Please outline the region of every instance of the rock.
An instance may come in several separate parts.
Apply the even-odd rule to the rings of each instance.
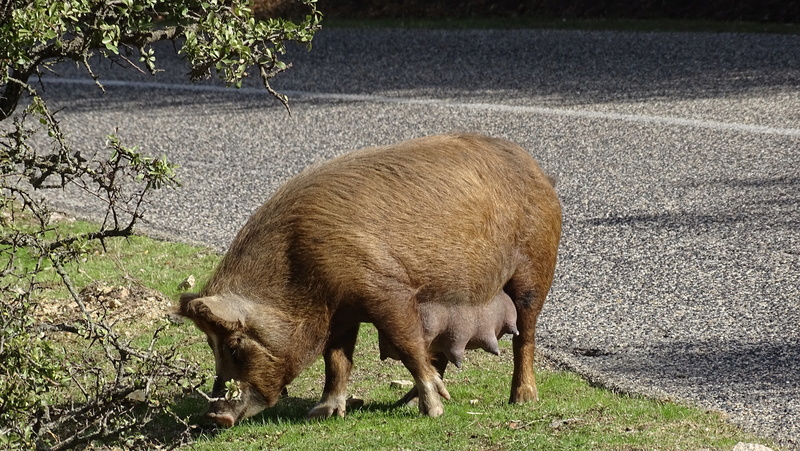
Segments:
[[[753,443],[749,443],[739,442],[734,446],[733,451],[773,451],[772,449],[766,446],[758,444]]]
[[[143,403],[147,400],[146,394],[145,394],[144,390],[135,390],[126,396],[126,399],[134,402]]]
[[[189,275],[188,277],[181,282],[178,286],[178,290],[181,291],[186,291],[193,288],[195,285],[195,279],[193,275]]]
[[[404,380],[393,380],[395,381],[391,381],[390,386],[392,388],[410,388],[414,386],[414,384],[412,381]]]
[[[346,400],[346,408],[349,409],[358,409],[362,408],[364,404],[364,400],[359,398],[351,397]]]
[[[185,317],[182,316],[176,313],[170,313],[167,315],[167,319],[170,323],[178,325],[183,324],[186,322]]]
[[[579,423],[583,421],[581,418],[570,418],[566,419],[557,419],[552,421],[549,426],[552,429],[560,429],[566,426],[573,425],[571,424]]]

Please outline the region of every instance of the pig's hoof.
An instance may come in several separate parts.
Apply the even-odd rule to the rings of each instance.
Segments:
[[[435,418],[440,416],[445,412],[441,403],[438,399],[434,402],[430,403],[420,403],[419,406],[420,414]]]
[[[307,419],[318,420],[329,418],[335,414],[339,417],[345,417],[346,403],[344,402],[322,402],[313,407],[307,414]]]
[[[511,397],[509,403],[514,404],[522,404],[524,403],[538,401],[538,391],[535,385],[523,385],[512,391]]]
[[[425,390],[419,390],[420,386],[418,383],[416,387],[419,391],[418,404],[419,410],[422,415],[426,415],[433,418],[441,416],[444,412],[444,410],[441,402],[441,398],[449,400],[450,396],[442,380],[437,376],[433,381],[433,383],[422,387]]]

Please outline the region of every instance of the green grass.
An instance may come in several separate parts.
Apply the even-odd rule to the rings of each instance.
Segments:
[[[423,29],[542,29],[587,30],[640,31],[665,31],[670,32],[681,31],[730,32],[757,33],[800,34],[800,24],[790,24],[746,22],[729,22],[694,20],[678,20],[660,19],[646,20],[624,19],[552,19],[529,17],[488,17],[486,18],[445,18],[441,19],[407,18],[357,19],[326,18],[323,23],[323,27],[330,28],[379,29],[384,28]]]
[[[377,332],[366,324],[360,334],[350,392],[365,401],[364,407],[348,413],[347,417],[320,422],[308,422],[302,417],[321,394],[324,367],[319,360],[289,387],[289,395],[275,407],[230,429],[200,438],[192,448],[197,450],[280,449],[406,449],[417,450],[440,449],[465,450],[542,449],[586,450],[730,449],[739,441],[768,443],[743,432],[727,423],[717,414],[636,396],[625,396],[592,386],[573,373],[540,368],[537,372],[541,400],[537,403],[522,405],[507,405],[511,364],[510,341],[501,341],[502,353],[500,357],[481,352],[470,352],[462,369],[450,368],[444,378],[453,399],[445,403],[445,415],[436,419],[419,417],[415,407],[393,407],[393,403],[404,394],[404,390],[390,388],[390,380],[410,378],[406,370],[396,361],[379,362],[377,351]]]
[[[729,424],[718,414],[635,396],[625,396],[591,386],[575,374],[546,368],[537,368],[540,402],[523,405],[508,405],[511,363],[510,341],[502,340],[500,357],[475,351],[468,353],[463,369],[449,368],[444,378],[453,399],[445,402],[445,415],[436,419],[420,417],[414,407],[392,407],[394,403],[406,390],[390,387],[391,380],[412,378],[399,362],[378,360],[377,331],[366,323],[361,330],[355,356],[355,366],[349,388],[352,395],[365,401],[364,406],[348,413],[347,417],[318,422],[305,421],[305,414],[321,395],[324,370],[321,358],[290,385],[289,394],[274,407],[230,429],[217,431],[202,418],[206,403],[197,394],[178,398],[174,410],[181,415],[189,415],[202,431],[192,449],[200,450],[323,449],[495,450],[516,449],[580,449],[619,450],[730,449],[739,441],[771,443],[746,433]],[[109,285],[125,284],[134,280],[164,292],[174,299],[178,292],[177,285],[191,273],[202,284],[220,257],[204,248],[137,237],[109,240],[105,249],[94,248],[81,267],[71,268],[77,284],[101,281]],[[183,357],[199,362],[210,375],[213,371],[213,356],[202,335],[190,322],[169,326],[161,338],[160,345],[181,344]],[[166,420],[154,423],[150,433],[168,443],[176,425]],[[65,231],[87,230],[93,226],[78,222],[61,224]],[[119,325],[140,331],[135,323]]]
[[[156,290],[171,298],[176,298],[180,291],[177,287],[191,274],[200,282],[209,274],[221,257],[209,249],[156,240],[138,235],[125,238],[114,238],[105,240],[104,246],[98,242],[88,243],[88,253],[78,262],[67,265],[72,280],[78,288],[85,286],[95,281],[108,283],[110,285],[128,285],[137,283]],[[39,280],[47,290],[42,294],[51,298],[63,298],[67,296],[58,276],[52,269],[46,265]],[[67,221],[58,223],[57,231],[46,235],[50,238],[55,237],[57,233],[62,236],[93,232],[97,230],[97,226],[83,221]],[[30,269],[33,265],[33,261],[28,261],[25,265]]]

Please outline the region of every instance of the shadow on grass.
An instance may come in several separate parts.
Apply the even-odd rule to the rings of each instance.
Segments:
[[[40,449],[82,449],[89,442],[93,443],[91,450],[96,444],[105,449],[130,449],[131,445],[139,449],[172,449],[186,445],[196,440],[199,435],[206,434],[212,429],[211,424],[204,424],[204,414],[207,408],[206,401],[196,394],[186,396],[180,395],[175,398],[169,408],[173,414],[163,410],[154,413],[153,407],[143,403],[131,403],[124,400],[118,405],[119,410],[111,414],[111,418],[125,422],[115,424],[109,428],[95,424],[86,429],[82,417],[68,418],[55,429],[47,432],[51,435],[43,438],[39,443]],[[54,405],[49,409],[53,412],[67,412],[76,407],[73,403]],[[88,410],[84,415],[104,416],[109,413]],[[124,428],[114,433],[119,426]]]
[[[306,416],[308,412],[316,405],[318,401],[306,398],[301,398],[289,396],[281,399],[276,406],[265,410],[251,419],[253,421],[276,424],[281,423],[298,424],[315,420],[309,420]],[[359,412],[366,413],[380,413],[385,414],[390,412],[396,415],[416,417],[416,410],[406,409],[401,406],[397,406],[395,402],[369,402],[357,407],[348,407],[347,411],[347,415],[352,415]]]
[[[281,399],[274,407],[266,409],[260,413],[243,421],[240,425],[248,426],[273,425],[296,425],[319,422],[307,419],[307,413],[318,401],[314,399],[288,396]],[[196,440],[201,437],[212,438],[224,430],[205,417],[208,406],[207,402],[196,395],[190,395],[177,400],[173,408],[174,412],[182,418],[187,418],[190,426],[192,439]],[[174,419],[165,414],[152,422],[154,426],[145,433],[155,442],[166,444],[178,442],[184,433],[185,427]],[[376,413],[382,416],[389,414],[394,416],[414,418],[418,416],[416,409],[405,408],[401,406],[397,406],[395,402],[370,402],[358,407],[348,408],[347,415]],[[335,419],[319,420],[320,421],[335,421]]]
[[[141,431],[151,445],[160,444],[173,447],[178,447],[196,440],[197,436],[208,433],[213,428],[211,423],[206,424],[204,415],[208,407],[206,401],[196,394],[175,397],[171,409],[175,416],[162,412],[153,418]],[[187,423],[182,423],[176,417],[183,419]]]

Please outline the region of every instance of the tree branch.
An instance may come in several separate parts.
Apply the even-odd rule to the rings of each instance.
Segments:
[[[32,67],[26,70],[21,70],[15,69],[7,80],[2,97],[0,97],[0,122],[10,117],[16,108],[23,92],[27,89],[30,93],[34,90],[26,83],[33,72]]]

